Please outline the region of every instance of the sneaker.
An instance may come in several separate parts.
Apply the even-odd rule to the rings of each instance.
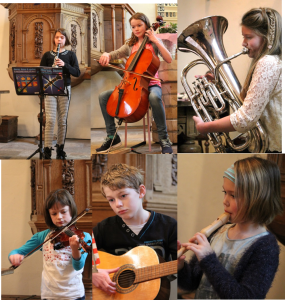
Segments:
[[[107,153],[109,149],[111,150],[112,149],[120,146],[121,144],[121,140],[119,136],[120,135],[116,135],[116,137],[115,137],[112,145],[111,148],[110,148],[111,142],[112,144],[112,139],[107,136],[104,141],[100,148],[96,149],[96,153]]]
[[[161,139],[159,143],[160,143],[161,149],[161,154],[171,154],[173,153],[172,146],[171,148],[172,143],[168,137],[165,139]]]

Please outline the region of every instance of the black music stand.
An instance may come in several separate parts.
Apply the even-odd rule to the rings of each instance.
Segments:
[[[67,96],[67,93],[65,91],[65,76],[63,73],[62,68],[46,67],[12,67],[15,88],[17,95],[38,95],[40,98],[40,139],[37,150],[26,159],[32,158],[36,153],[40,153],[40,159],[42,159],[44,151],[43,152],[42,133],[42,129],[43,117],[42,106],[45,95],[54,96]]]

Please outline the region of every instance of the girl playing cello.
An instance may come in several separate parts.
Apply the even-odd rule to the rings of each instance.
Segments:
[[[117,50],[107,53],[103,53],[98,62],[103,66],[107,66],[110,60],[128,57],[133,53],[138,50],[145,36],[148,36],[149,40],[145,48],[151,50],[153,54],[158,55],[159,53],[168,64],[172,61],[171,55],[161,42],[155,35],[153,30],[150,26],[149,18],[142,13],[136,13],[129,19],[132,31],[132,36],[124,45]],[[171,142],[168,136],[164,109],[161,97],[162,97],[161,85],[159,81],[155,80],[151,80],[148,89],[150,93],[149,96],[149,101],[153,111],[153,115],[158,131],[162,154],[172,153]],[[96,149],[96,153],[107,153],[111,148],[115,148],[121,145],[121,141],[119,135],[114,136],[116,131],[114,118],[108,114],[106,109],[107,103],[113,91],[112,89],[99,94],[99,100],[102,113],[106,126],[107,136],[100,148]],[[154,77],[158,78],[158,73],[156,73]]]

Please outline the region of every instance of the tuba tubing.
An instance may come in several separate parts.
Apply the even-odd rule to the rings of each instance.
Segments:
[[[207,237],[208,237],[217,229],[228,222],[230,215],[229,213],[225,212],[224,212],[214,221],[209,225],[201,230],[200,233],[206,234],[204,235]],[[181,247],[181,248],[182,249],[178,250],[177,255],[178,258],[182,256],[184,253],[188,251],[185,247]]]
[[[242,106],[242,101],[240,97],[241,86],[235,73],[229,61],[249,51],[245,48],[240,52],[230,57],[227,56],[223,43],[223,35],[227,29],[228,23],[226,18],[219,16],[211,16],[197,21],[190,25],[182,31],[178,38],[178,50],[185,52],[189,52],[194,53],[202,58],[191,62],[182,70],[181,79],[182,84],[191,102],[193,108],[197,116],[201,118],[204,122],[209,122],[220,118],[220,114],[225,112],[225,101],[234,112]],[[239,145],[234,143],[235,139],[245,134],[239,134],[236,138],[231,139],[228,133],[208,133],[208,138],[214,147],[216,152],[226,152],[226,148],[223,144],[222,136],[224,136],[227,144],[235,151],[241,151],[249,147],[251,152],[258,153],[264,153],[268,148],[268,137],[259,120],[255,127],[246,133],[245,136],[245,142]],[[214,83],[208,82],[206,78],[200,79],[196,79],[196,83],[194,83],[194,92],[190,87],[187,81],[187,74],[191,69],[199,64],[203,64],[215,75],[215,79]]]

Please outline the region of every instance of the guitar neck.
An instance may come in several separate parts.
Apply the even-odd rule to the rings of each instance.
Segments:
[[[176,261],[172,261],[163,263],[157,265],[140,268],[135,270],[136,278],[134,282],[134,283],[138,283],[148,281],[154,279],[160,278],[169,275],[178,273],[177,272],[177,260],[174,260]]]

